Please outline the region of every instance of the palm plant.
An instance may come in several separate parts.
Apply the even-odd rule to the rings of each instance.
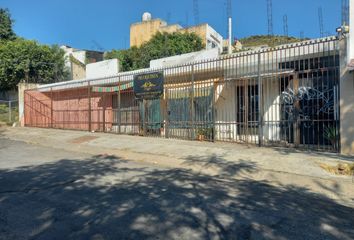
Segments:
[[[337,138],[338,137],[337,130],[336,128],[332,126],[328,126],[327,128],[327,125],[324,129],[324,133],[323,133],[324,138],[331,142],[332,145],[335,146]]]

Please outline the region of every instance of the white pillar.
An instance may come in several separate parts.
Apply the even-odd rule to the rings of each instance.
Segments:
[[[340,136],[341,152],[342,154],[354,156],[354,128],[353,124],[354,120],[354,75],[348,67],[348,63],[354,58],[354,0],[350,0],[349,7],[350,7],[349,14],[349,37],[345,36],[340,40]]]

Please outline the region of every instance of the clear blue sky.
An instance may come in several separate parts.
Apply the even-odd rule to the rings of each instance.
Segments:
[[[9,8],[15,21],[14,31],[20,36],[47,44],[66,44],[77,48],[90,49],[101,49],[108,50],[129,47],[129,24],[140,21],[143,11],[150,11],[154,17],[169,19],[169,23],[179,23],[185,26],[188,18],[188,24],[193,26],[194,22],[193,0],[187,0],[53,0],[0,0],[0,7]],[[273,0],[273,12],[274,34],[283,34],[283,15],[288,14],[289,35],[298,36],[302,30],[306,37],[314,38],[319,37],[318,7],[323,8],[324,30],[335,35],[335,28],[339,26],[341,21],[341,0]],[[233,5],[232,12],[234,20],[233,30],[236,37],[241,38],[246,36],[267,33],[267,23],[266,0],[232,0]],[[225,0],[199,0],[199,15],[200,23],[208,23],[225,37],[227,29]]]

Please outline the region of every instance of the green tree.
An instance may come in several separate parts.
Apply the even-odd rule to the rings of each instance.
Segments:
[[[203,45],[202,41],[200,37],[193,33],[180,33],[176,32],[174,33],[158,33],[149,41],[144,44],[139,48],[133,47],[129,49],[123,50],[113,50],[105,55],[105,59],[111,59],[115,58],[119,59],[121,66],[121,71],[129,71],[149,67],[150,61],[156,59],[197,51],[203,50]]]
[[[13,27],[13,22],[14,22],[11,18],[11,16],[8,10],[9,9],[6,9],[0,8],[0,40],[14,40],[16,37],[12,27]]]
[[[67,79],[69,73],[65,70],[64,51],[57,46],[53,46],[41,45],[34,41],[18,38],[13,41],[0,41],[0,89],[3,90],[16,89],[17,84],[22,81],[36,83],[49,83]]]

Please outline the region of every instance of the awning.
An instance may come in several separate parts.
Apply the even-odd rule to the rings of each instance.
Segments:
[[[119,86],[103,87],[99,87],[96,86],[92,87],[92,92],[118,92],[119,90]],[[123,84],[120,86],[120,90],[123,91],[129,89],[133,87],[133,82],[130,82]]]

